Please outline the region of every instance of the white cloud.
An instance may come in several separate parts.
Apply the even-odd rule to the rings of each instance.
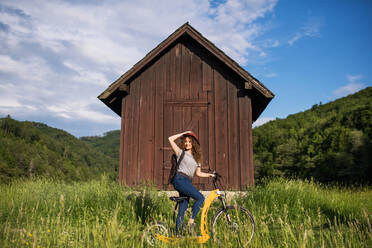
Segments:
[[[271,39],[267,39],[261,42],[262,43],[262,47],[267,48],[275,48],[280,46],[281,45],[280,41],[276,39],[274,40]]]
[[[5,98],[5,97],[0,99],[0,107],[9,109],[10,108],[14,108],[21,107],[21,104],[15,99],[7,97],[9,98]]]
[[[41,81],[45,80],[45,75],[49,72],[48,67],[45,62],[41,59],[43,58],[35,57],[28,58],[18,61],[6,55],[0,55],[0,72],[16,75],[18,77],[24,80],[37,81]]]
[[[342,97],[347,95],[352,94],[366,87],[365,84],[361,83],[348,83],[350,84],[341,87],[334,91],[334,95],[337,97]]]
[[[347,75],[347,79],[350,83],[354,83],[358,81],[364,77],[361,75]]]
[[[305,25],[301,27],[300,31],[297,32],[288,42],[289,45],[291,46],[296,42],[301,39],[305,37],[320,37],[320,29],[322,25],[322,24],[321,20],[317,19],[309,19]]]
[[[273,48],[278,47],[279,47],[280,43],[278,40],[277,40],[273,41],[273,43],[271,45],[271,47],[275,47]]]
[[[104,86],[108,85],[107,84],[108,80],[104,74],[102,73],[97,72],[93,71],[90,71],[89,68],[84,68],[80,65],[73,62],[67,61],[66,60],[63,64],[67,67],[76,72],[76,75],[71,76],[71,80],[77,82],[79,82],[89,84],[94,84]]]
[[[98,123],[108,123],[115,122],[119,120],[119,117],[117,117],[110,115],[104,114],[98,111],[91,110],[89,106],[89,105],[82,101],[80,102],[75,102],[68,104],[51,105],[46,107],[46,108],[49,112],[66,119],[82,119],[87,120]]]
[[[278,75],[280,74],[273,72],[269,73],[268,73],[263,76],[267,78],[272,78],[280,76]]]
[[[361,75],[347,75],[347,79],[349,82],[348,84],[341,87],[337,89],[333,92],[334,96],[338,98],[341,97],[346,96],[350,94],[352,94],[366,87],[367,86],[363,83],[359,82],[356,82],[363,78]]]
[[[255,0],[247,1],[228,0],[224,3],[217,6],[213,13],[214,17],[211,22],[209,21],[206,29],[204,29],[205,24],[201,24],[201,31],[228,55],[241,64],[245,64],[255,62],[257,56],[264,57],[268,54],[264,51],[265,43],[255,41],[263,32],[264,28],[255,22],[269,13],[273,12],[277,0],[269,0],[259,1]]]
[[[264,17],[266,13],[272,11],[275,6],[277,2],[276,0],[264,0],[260,1],[256,0],[247,1],[229,0],[225,2],[227,3],[222,4],[217,7],[217,19],[221,23],[227,23],[232,26],[236,26],[238,24],[245,25],[243,24],[251,23],[257,19]]]
[[[258,118],[252,125],[253,128],[256,127],[260,126],[270,121],[275,120],[275,118],[269,117],[260,117],[262,118]]]

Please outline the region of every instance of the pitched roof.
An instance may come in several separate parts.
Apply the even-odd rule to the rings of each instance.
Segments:
[[[179,28],[150,52],[130,69],[109,86],[109,87],[97,97],[120,116],[120,111],[117,107],[113,106],[113,95],[117,96],[117,92],[121,86],[152,61],[161,53],[175,42],[179,38],[184,35],[187,35],[197,42],[212,54],[235,72],[247,82],[253,88],[257,90],[256,96],[259,96],[259,103],[253,105],[253,120],[256,120],[262,111],[263,111],[274,96],[275,95],[258,80],[240,66],[233,60],[211,42],[203,36],[187,22]],[[254,105],[257,105],[257,110]]]

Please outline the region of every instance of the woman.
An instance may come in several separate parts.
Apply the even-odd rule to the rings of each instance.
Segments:
[[[196,201],[192,208],[192,216],[188,221],[189,226],[194,226],[194,220],[202,205],[204,201],[204,197],[192,184],[192,179],[194,175],[201,177],[214,177],[214,174],[208,173],[203,173],[201,170],[201,159],[202,155],[199,142],[195,134],[191,131],[187,131],[169,137],[168,139],[173,150],[177,157],[178,161],[183,151],[185,151],[185,154],[178,168],[177,173],[173,179],[172,183],[175,189],[179,192],[179,196],[183,196],[192,197]],[[188,206],[188,200],[186,201],[182,201],[179,206],[179,209],[176,221],[176,231],[177,233],[182,226],[185,212]],[[182,137],[181,148],[175,143],[175,140]]]

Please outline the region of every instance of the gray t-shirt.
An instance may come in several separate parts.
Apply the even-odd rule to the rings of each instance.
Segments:
[[[193,156],[189,153],[185,151],[185,154],[183,159],[180,164],[178,169],[177,172],[181,172],[187,175],[192,178],[194,175],[197,167],[201,167],[200,163],[197,163]],[[182,153],[182,151],[183,150],[179,149],[177,160],[178,161]]]

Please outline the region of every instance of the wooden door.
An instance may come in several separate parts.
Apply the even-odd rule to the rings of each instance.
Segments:
[[[163,148],[163,188],[168,189],[172,189],[172,186],[167,185],[171,166],[171,157],[173,152],[169,144],[168,137],[175,134],[190,130],[198,135],[203,153],[202,169],[207,171],[208,167],[208,103],[205,101],[169,101],[164,104],[164,142],[165,146]],[[204,189],[208,182],[208,178],[202,178],[194,177],[193,184],[200,189]],[[175,141],[179,143],[179,140]]]

